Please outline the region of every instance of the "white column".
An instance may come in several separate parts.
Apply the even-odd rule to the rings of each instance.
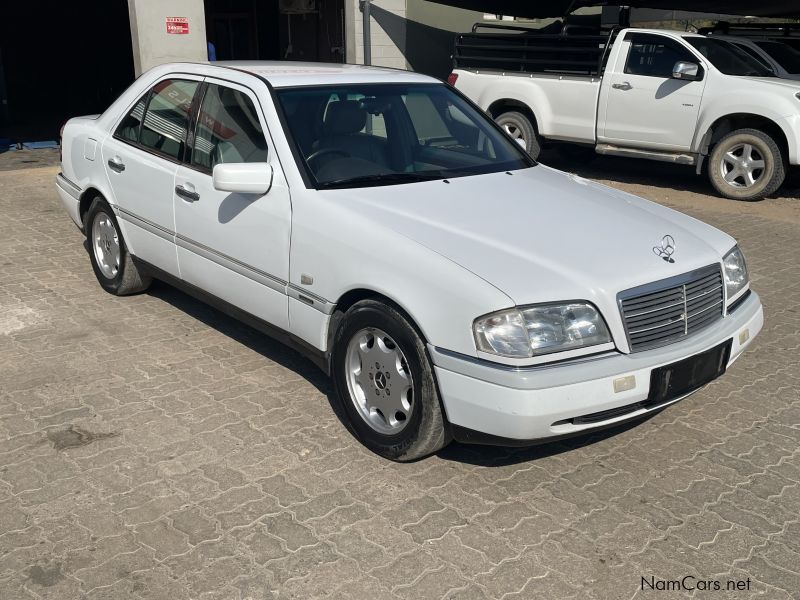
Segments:
[[[372,0],[373,14],[371,20],[371,43],[372,65],[407,69],[408,67],[404,54],[406,41],[405,30],[401,35],[396,45],[381,27],[375,16],[375,8],[386,10],[405,20],[406,16],[406,0]],[[350,63],[363,64],[364,60],[363,50],[364,46],[362,13],[359,9],[359,0],[346,0],[346,14],[348,21],[346,27],[348,39],[346,61]]]
[[[128,0],[135,72],[136,76],[153,67],[167,62],[195,62],[207,60],[207,45],[205,23],[204,0],[171,0],[167,3],[160,0]],[[168,32],[167,24],[168,18],[180,18],[172,27],[173,34]],[[177,33],[184,30],[188,27],[188,33]]]

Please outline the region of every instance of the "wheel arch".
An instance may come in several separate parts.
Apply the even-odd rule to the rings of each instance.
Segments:
[[[727,134],[739,129],[749,128],[759,130],[771,136],[778,145],[785,159],[790,158],[790,147],[788,138],[784,130],[775,120],[759,114],[751,113],[731,113],[718,118],[708,127],[703,139],[708,141],[707,153],[710,154],[714,146]]]
[[[504,98],[493,101],[487,108],[486,111],[494,120],[505,112],[515,111],[520,112],[529,118],[536,134],[539,134],[538,120],[533,111],[527,103],[511,98]]]
[[[105,199],[105,195],[97,188],[93,186],[89,186],[81,194],[79,202],[79,216],[82,224],[84,223],[86,214],[91,206],[94,199],[98,197]]]
[[[386,303],[402,314],[416,330],[425,345],[429,340],[420,326],[407,309],[399,302],[381,292],[365,287],[357,287],[349,290],[342,294],[335,304],[328,326],[326,347],[330,358],[332,352],[333,340],[343,317],[352,306],[361,301],[370,299]]]

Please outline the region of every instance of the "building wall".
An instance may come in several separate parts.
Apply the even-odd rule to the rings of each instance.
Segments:
[[[135,72],[137,76],[143,72],[157,65],[169,62],[182,61],[194,62],[207,60],[207,48],[205,24],[204,0],[171,0],[167,3],[160,0],[128,0]],[[168,34],[166,28],[166,17],[187,17],[189,22],[189,34]]]
[[[406,15],[407,13],[406,0],[379,0],[371,2],[371,56],[373,65],[407,69],[408,63],[405,56],[407,45]],[[345,60],[350,63],[363,64],[364,56],[363,15],[359,9],[359,0],[346,0],[346,33],[348,40]]]

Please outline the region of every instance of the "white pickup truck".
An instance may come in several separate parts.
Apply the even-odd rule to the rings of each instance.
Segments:
[[[449,82],[480,106],[536,157],[543,139],[594,146],[597,153],[651,159],[695,166],[698,174],[706,171],[714,188],[725,197],[750,201],[771,195],[783,184],[788,164],[800,164],[800,83],[777,79],[764,65],[729,43],[693,33],[626,28],[610,35],[545,35],[534,32],[460,34],[455,45],[454,66]]]

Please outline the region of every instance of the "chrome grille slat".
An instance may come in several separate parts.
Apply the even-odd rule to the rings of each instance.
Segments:
[[[724,305],[724,291],[721,271],[719,265],[713,265],[690,273],[623,292],[618,296],[620,308],[632,353],[674,342],[689,336],[711,324],[722,317]]]

